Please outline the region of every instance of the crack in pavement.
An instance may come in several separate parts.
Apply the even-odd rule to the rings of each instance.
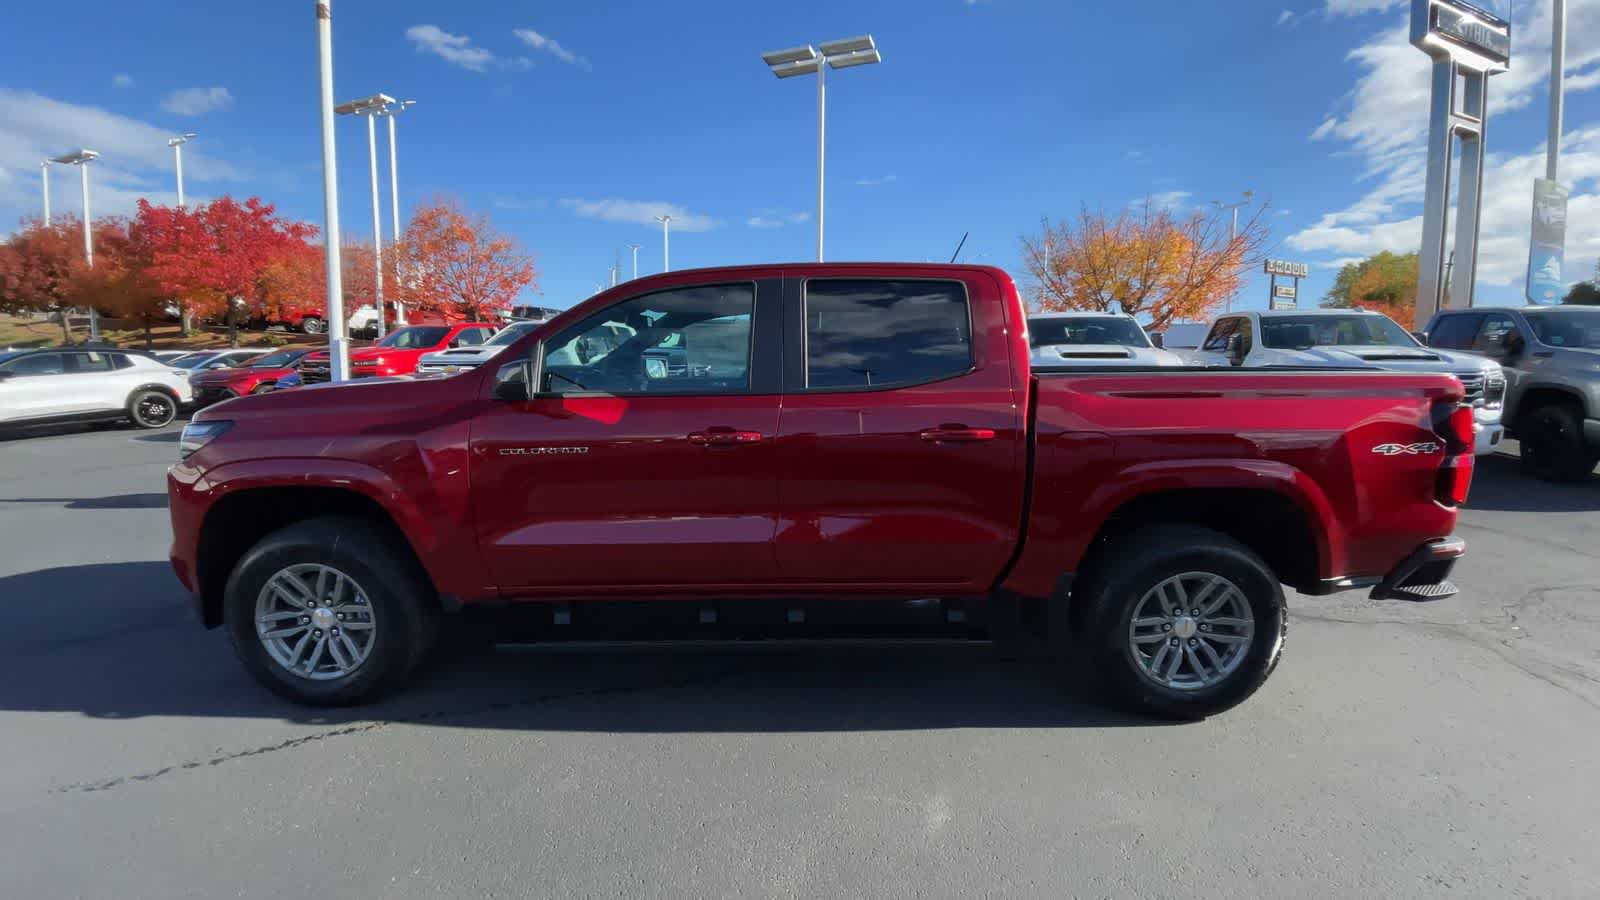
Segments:
[[[95,781],[70,783],[51,788],[47,793],[56,794],[101,792],[129,784],[156,780],[175,772],[217,766],[243,759],[294,749],[331,739],[376,731],[390,726],[423,723],[450,717],[475,717],[516,709],[529,708],[565,700],[583,699],[671,690],[710,684],[749,672],[748,667],[732,667],[701,676],[688,676],[650,684],[613,685],[565,692],[541,694],[510,700],[491,702],[472,707],[438,709],[407,716],[398,716],[380,721],[363,721],[253,748],[226,753],[204,760],[191,760],[145,772]]]

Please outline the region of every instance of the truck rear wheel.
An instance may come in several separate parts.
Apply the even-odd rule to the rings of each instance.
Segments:
[[[1277,577],[1253,551],[1224,534],[1205,528],[1172,526],[1149,529],[1104,548],[1109,557],[1075,601],[1087,604],[1082,646],[1097,675],[1104,678],[1115,699],[1137,711],[1166,718],[1193,720],[1225,711],[1249,697],[1264,683],[1279,661],[1287,625],[1284,599]]]
[[[302,332],[308,335],[320,335],[325,333],[327,329],[326,323],[321,318],[314,316],[308,316],[301,320],[300,327]]]
[[[267,688],[298,703],[321,706],[349,705],[372,699],[402,684],[430,646],[435,619],[427,602],[431,588],[414,559],[387,534],[359,518],[325,517],[292,524],[267,535],[243,556],[228,580],[224,598],[224,618],[237,652],[246,669]]]

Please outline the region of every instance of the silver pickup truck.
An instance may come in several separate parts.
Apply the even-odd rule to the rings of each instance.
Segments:
[[[1481,356],[1502,366],[1509,380],[1503,417],[1509,433],[1518,440],[1522,463],[1529,474],[1548,481],[1586,481],[1600,460],[1600,308],[1559,306],[1522,308],[1488,307],[1440,311],[1421,334],[1430,348]]]

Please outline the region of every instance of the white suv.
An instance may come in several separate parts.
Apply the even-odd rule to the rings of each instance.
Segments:
[[[0,426],[36,425],[71,421],[126,420],[145,428],[160,428],[173,422],[180,405],[193,400],[187,372],[166,365],[146,355],[112,349],[55,348],[0,353]]]

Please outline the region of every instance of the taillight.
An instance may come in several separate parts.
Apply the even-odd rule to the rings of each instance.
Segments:
[[[1444,440],[1445,456],[1436,478],[1436,498],[1440,503],[1451,506],[1459,506],[1467,500],[1474,467],[1475,438],[1473,413],[1470,407],[1447,401],[1435,405],[1433,417],[1434,431]]]

